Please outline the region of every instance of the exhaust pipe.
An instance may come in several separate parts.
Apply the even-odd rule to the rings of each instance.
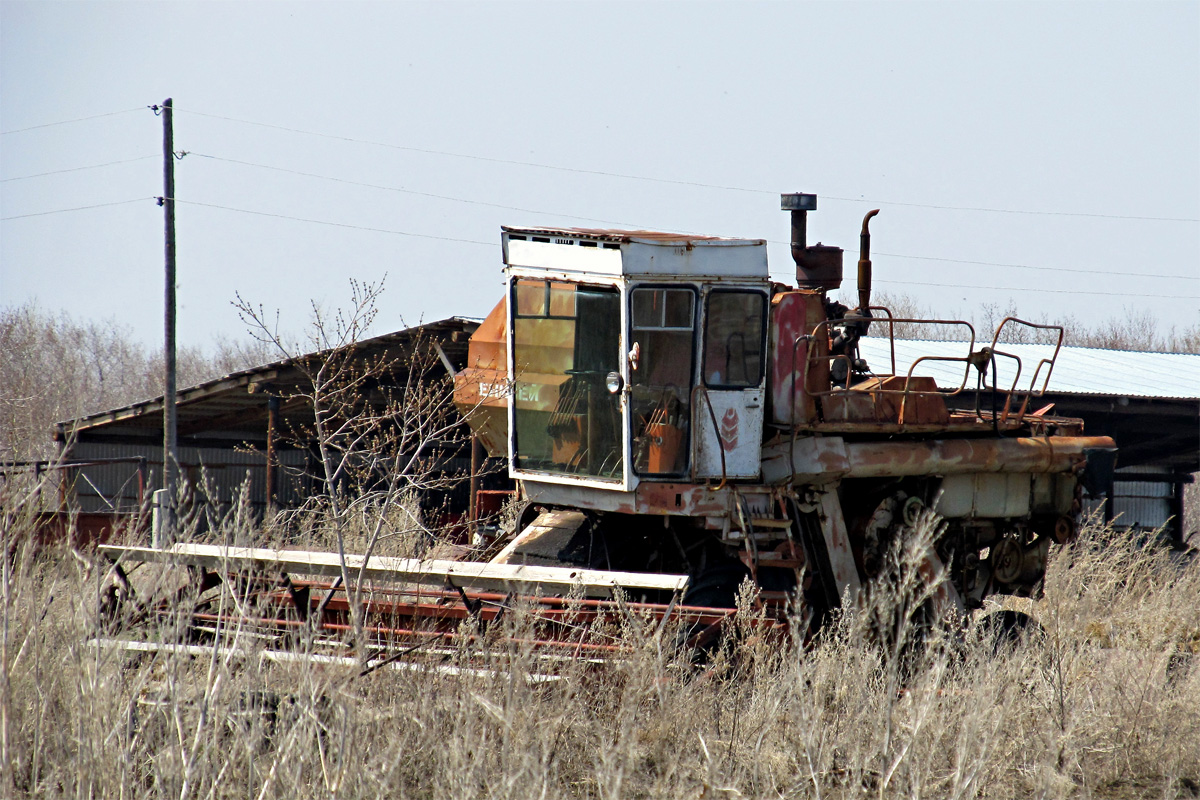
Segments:
[[[868,212],[864,217],[860,237],[860,258],[858,264],[858,282],[859,308],[860,312],[865,312],[869,309],[872,284],[872,263],[870,259],[870,240],[869,221],[879,213],[879,208]]]

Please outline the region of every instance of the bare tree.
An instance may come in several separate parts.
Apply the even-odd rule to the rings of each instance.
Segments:
[[[79,320],[64,312],[52,313],[32,303],[0,308],[0,461],[48,458],[52,452],[51,426],[56,422],[161,395],[163,369],[161,348],[149,348],[137,340],[131,328],[113,319],[97,321]],[[182,347],[177,356],[180,387],[270,360],[271,353],[258,343],[224,339],[217,342],[212,354],[199,347]]]
[[[234,304],[252,336],[274,348],[296,376],[274,389],[284,404],[305,406],[305,422],[288,432],[294,443],[317,450],[319,492],[316,506],[332,529],[341,566],[341,581],[350,599],[351,613],[360,653],[365,655],[362,601],[366,567],[396,510],[402,512],[421,532],[432,534],[412,499],[448,489],[465,477],[445,468],[444,453],[453,453],[467,442],[470,434],[452,401],[453,382],[431,343],[419,335],[390,349],[364,340],[376,316],[385,281],[374,283],[352,280],[349,307],[329,313],[313,302],[312,319],[303,342],[311,351],[302,354],[278,333],[278,312],[273,317],[238,295]],[[365,532],[363,565],[353,576],[347,565],[346,548],[352,526]]]

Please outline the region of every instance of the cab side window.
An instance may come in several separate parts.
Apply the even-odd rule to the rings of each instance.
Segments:
[[[759,386],[763,372],[763,344],[765,324],[766,296],[759,292],[718,290],[708,296],[704,345],[703,377],[707,386],[721,388],[743,388]]]

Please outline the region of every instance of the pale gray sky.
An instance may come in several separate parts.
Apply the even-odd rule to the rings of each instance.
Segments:
[[[2,1],[0,11],[0,303],[37,302],[84,317],[116,317],[157,347],[162,325],[162,212],[150,198],[161,194],[161,123],[145,106],[175,98],[175,148],[192,153],[177,163],[180,342],[201,345],[241,329],[230,304],[235,292],[282,312],[285,327],[300,328],[312,297],[331,306],[345,302],[349,277],[389,280],[377,331],[452,315],[483,316],[499,298],[501,224],[600,225],[767,238],[773,275],[792,276],[779,192],[816,191],[821,205],[809,222],[810,239],[846,247],[850,275],[862,214],[878,205],[873,244],[877,288],[910,294],[952,313],[1012,300],[1026,315],[1065,312],[1092,323],[1128,310],[1160,312],[1165,323],[1194,324],[1200,317],[1200,8],[1197,2],[1065,3],[292,3],[273,2],[55,3]],[[136,202],[62,213],[27,215],[121,201]],[[26,176],[128,160],[132,162],[37,177]]]

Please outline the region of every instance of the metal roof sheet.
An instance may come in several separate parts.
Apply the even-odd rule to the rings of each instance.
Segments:
[[[1047,388],[1047,393],[1178,399],[1200,399],[1200,354],[1161,353],[1111,350],[1063,346],[1056,359]],[[969,342],[895,340],[896,374],[905,374],[913,363],[920,357],[965,357],[969,351]],[[1018,388],[1027,388],[1039,360],[1053,356],[1054,346],[1047,344],[1011,344],[999,343],[995,350],[1019,357],[1022,371]],[[965,366],[962,362],[922,361],[912,374],[934,377],[939,386],[952,387],[962,382]],[[888,338],[866,337],[860,341],[860,354],[876,372],[889,371],[890,358]],[[1003,387],[1010,386],[1016,373],[1016,362],[1010,358],[997,357],[997,384]],[[967,380],[967,388],[975,387],[976,377],[973,369]],[[987,346],[988,342],[975,342],[975,351]]]
[[[180,426],[185,428],[193,421],[199,424],[204,418],[223,413],[233,415],[244,408],[262,406],[262,395],[256,396],[247,391],[251,384],[268,379],[272,380],[289,370],[295,359],[285,359],[237,371],[190,386],[178,388],[177,399]],[[391,346],[407,344],[420,334],[435,337],[448,349],[453,348],[465,361],[467,344],[465,336],[451,346],[445,339],[454,334],[473,331],[479,324],[478,319],[456,316],[365,339],[356,343],[355,348],[365,358]],[[138,419],[162,413],[162,395],[123,406],[56,423],[56,437],[63,438],[71,431],[80,432],[117,423],[133,424]],[[305,353],[297,358],[306,358],[319,353]]]
[[[626,243],[633,242],[650,242],[658,244],[687,243],[695,243],[711,245],[721,245],[740,244],[761,246],[767,243],[762,239],[746,239],[694,234],[684,234],[658,231],[573,227],[568,228],[550,227],[524,227],[502,226],[503,231],[510,234],[541,235],[592,239],[603,241]]]

